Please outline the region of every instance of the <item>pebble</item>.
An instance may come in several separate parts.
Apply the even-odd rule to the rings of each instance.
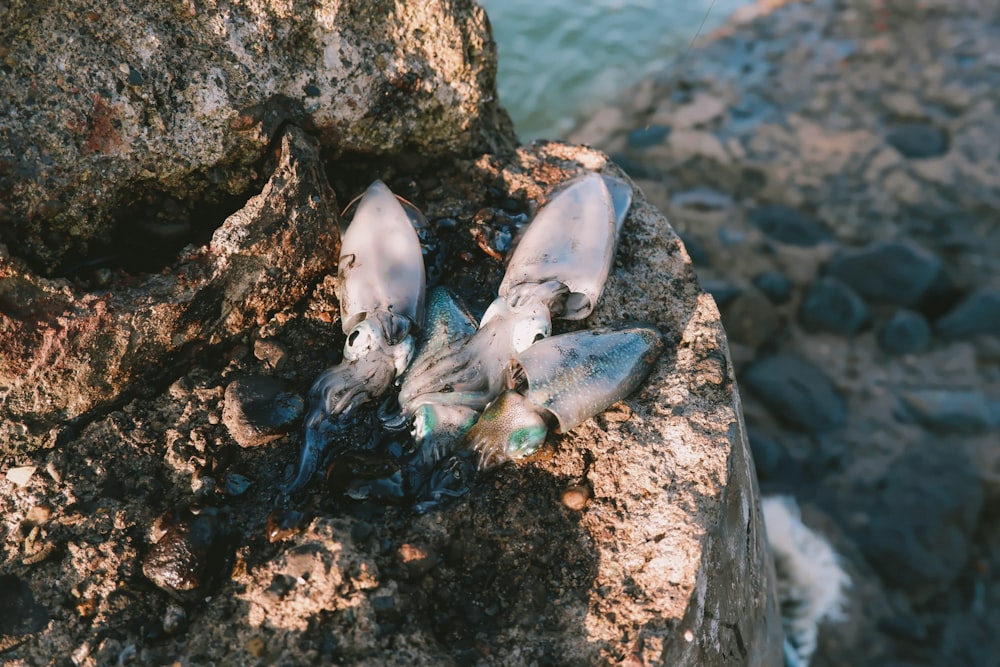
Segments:
[[[175,522],[153,546],[142,562],[142,573],[160,588],[183,600],[193,600],[205,592],[224,559],[222,527],[214,512],[203,511],[195,516],[187,516]]]
[[[773,303],[761,291],[751,287],[741,292],[727,304],[722,314],[723,326],[731,340],[756,348],[771,340],[779,331],[781,323],[779,315]]]
[[[926,123],[903,123],[890,128],[886,135],[886,141],[895,148],[905,157],[913,159],[923,159],[937,157],[947,152],[949,144],[948,135],[943,129]]]
[[[820,432],[834,429],[843,425],[847,417],[847,405],[830,380],[820,368],[805,360],[789,354],[776,354],[756,361],[748,367],[743,377],[743,382],[747,389],[754,393],[776,418],[797,429],[808,432]]]
[[[790,279],[784,274],[778,271],[765,271],[754,277],[752,281],[754,286],[767,296],[774,304],[782,304],[787,303],[791,296],[792,286]]]
[[[900,397],[907,413],[925,427],[936,432],[969,435],[985,433],[1000,426],[1000,400],[994,399],[980,391],[964,389],[957,390],[947,389],[921,389],[901,392]]]
[[[37,469],[36,466],[21,466],[8,469],[6,473],[6,479],[18,487],[23,487],[27,485]]]
[[[227,473],[216,490],[224,495],[235,496],[242,495],[248,489],[252,482],[249,478],[238,473]]]
[[[231,382],[225,389],[222,419],[235,441],[242,447],[254,447],[271,441],[296,427],[305,409],[304,399],[297,394],[286,390],[285,385],[280,379],[264,376],[251,376]]]
[[[264,656],[266,652],[266,642],[259,636],[254,636],[247,641],[247,650],[253,657],[260,658]]]
[[[179,632],[187,626],[187,613],[183,606],[173,603],[167,605],[162,622],[163,630],[166,635],[173,635]]]
[[[905,591],[914,600],[927,599],[950,588],[965,569],[969,554],[969,542],[977,524],[983,503],[983,489],[975,467],[959,448],[948,446],[933,438],[913,444],[899,459],[889,466],[879,490],[873,493],[871,520],[859,544],[867,559],[888,583]]]
[[[399,548],[397,552],[398,557],[411,579],[420,579],[431,571],[438,563],[440,559],[434,550],[425,545],[410,543],[404,543]]]
[[[561,497],[562,503],[568,508],[575,511],[580,511],[584,509],[589,501],[590,497],[590,490],[586,486],[580,485],[571,485],[564,490]]]
[[[786,244],[804,247],[811,247],[834,238],[832,232],[820,221],[793,208],[781,205],[764,205],[751,210],[748,215],[748,221],[763,232],[769,238]]]
[[[893,314],[879,329],[877,339],[880,348],[887,353],[895,355],[915,354],[926,351],[929,347],[931,342],[931,330],[930,325],[924,317],[919,313],[907,310],[900,310]]]
[[[651,146],[662,144],[670,134],[671,128],[667,126],[656,124],[652,124],[630,131],[626,138],[627,144],[630,148],[639,149],[647,148]]]
[[[256,358],[264,363],[270,368],[276,370],[280,370],[286,363],[288,356],[288,351],[285,345],[273,339],[258,339],[254,342],[253,349],[253,353]]]
[[[274,543],[282,541],[302,532],[311,520],[311,516],[298,510],[280,508],[271,511],[266,520],[265,535],[269,542]]]
[[[935,322],[935,330],[939,336],[947,340],[952,340],[985,334],[1000,336],[1000,289],[982,288],[971,293],[960,302],[956,307]]]
[[[33,507],[26,513],[23,525],[30,527],[38,526],[44,524],[50,517],[52,513],[52,508],[47,505],[37,505]]]
[[[677,108],[671,115],[673,124],[678,127],[691,128],[707,125],[718,119],[725,112],[727,105],[723,100],[715,96],[703,92],[699,92],[694,95],[694,99],[689,103]]]
[[[731,208],[734,202],[731,196],[723,192],[705,187],[701,187],[679,192],[672,196],[669,204],[673,208],[686,209],[696,211],[710,211],[725,210]]]
[[[869,311],[862,299],[849,287],[835,278],[824,277],[817,280],[810,286],[803,299],[799,314],[800,321],[807,330],[814,332],[827,332],[847,336],[856,334],[869,319]]]
[[[837,278],[849,286],[868,301],[904,306],[915,306],[941,277],[942,261],[934,253],[915,243],[908,241],[891,241],[887,242],[876,242],[862,248],[841,251],[834,256],[826,268],[827,275]]]

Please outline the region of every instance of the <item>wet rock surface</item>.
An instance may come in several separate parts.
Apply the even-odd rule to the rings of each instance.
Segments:
[[[854,581],[844,622],[823,626],[814,665],[941,665],[996,664],[1000,646],[995,630],[1000,622],[1000,525],[996,414],[1000,390],[996,296],[1000,280],[1000,173],[999,110],[991,91],[999,85],[1000,15],[994,2],[905,3],[819,0],[812,2],[763,2],[749,6],[672,68],[635,85],[605,116],[622,119],[616,127],[584,121],[570,137],[614,154],[695,249],[700,281],[724,298],[723,317],[743,390],[744,408],[763,491],[795,494],[806,522],[831,537]],[[761,342],[755,313],[728,310],[751,284],[770,297],[771,306],[756,313],[780,323],[774,334]],[[868,312],[867,324],[831,299],[809,306],[815,287],[832,278],[847,286]],[[634,146],[628,139],[634,130],[654,124],[676,128],[657,145]],[[692,127],[698,146],[671,141],[692,116],[692,104],[707,110]],[[691,197],[709,188],[713,197]]]

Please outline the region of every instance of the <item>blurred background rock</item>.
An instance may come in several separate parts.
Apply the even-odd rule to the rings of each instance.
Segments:
[[[873,0],[654,3],[621,1],[589,3],[588,8],[517,0],[486,0],[499,47],[501,103],[510,111],[522,141],[542,137],[591,144],[612,154],[679,230],[702,282],[719,303],[740,377],[759,479],[764,493],[790,493],[802,504],[804,522],[832,539],[854,581],[844,622],[822,628],[813,665],[1000,665],[1000,519],[996,510],[1000,489],[1000,116],[995,92],[1000,86],[1000,6],[991,0],[896,2]]]

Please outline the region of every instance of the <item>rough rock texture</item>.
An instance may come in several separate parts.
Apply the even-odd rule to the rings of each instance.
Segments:
[[[6,254],[0,256],[0,409],[4,415],[0,431],[5,450],[42,445],[59,435],[59,425],[119,401],[135,391],[153,390],[168,383],[198,350],[218,343],[261,323],[302,298],[315,281],[334,267],[339,246],[337,203],[320,162],[317,142],[301,130],[291,126],[281,136],[279,163],[263,190],[217,229],[207,245],[187,250],[175,264],[161,273],[140,279],[126,276],[111,288],[84,292],[63,280],[40,279],[19,258]]]
[[[686,239],[701,280],[718,297],[741,387],[763,492],[794,494],[803,508],[804,521],[831,537],[853,579],[843,622],[823,626],[813,665],[996,665],[1000,650],[1000,459],[997,448],[1000,389],[1000,299],[1000,133],[1000,109],[995,92],[1000,86],[1000,5],[991,0],[897,2],[861,0],[762,0],[741,10],[726,27],[669,69],[620,95],[612,108],[599,111],[569,138],[610,152]],[[870,314],[859,329],[855,309],[824,306],[828,327],[808,329],[801,310],[826,275],[850,282]],[[771,304],[761,300],[757,290],[773,295]]]
[[[510,124],[495,100],[495,55],[484,13],[469,1],[434,3],[167,3],[150,7],[6,4],[0,10],[0,56],[6,84],[0,97],[0,439],[0,512],[5,528],[0,582],[0,655],[6,664],[553,664],[774,665],[780,658],[780,625],[735,377],[715,303],[698,288],[676,234],[638,191],[604,299],[585,326],[643,319],[660,326],[668,346],[642,390],[521,462],[465,479],[466,494],[418,515],[410,506],[350,500],[338,470],[293,501],[278,491],[294,466],[303,433],[294,423],[309,386],[343,346],[334,282],[340,221],[337,210],[378,177],[425,212],[429,284],[450,284],[479,315],[496,292],[511,239],[556,186],[585,169],[619,172],[601,152],[553,143],[515,152]]]
[[[166,389],[92,418],[73,438],[16,460],[39,468],[21,487],[1,478],[0,509],[7,525],[5,575],[17,578],[18,600],[52,621],[10,628],[3,637],[4,659],[27,665],[69,655],[76,664],[93,665],[131,659],[142,665],[180,660],[184,664],[568,664],[775,665],[780,659],[780,625],[733,369],[713,300],[696,286],[679,241],[664,217],[637,192],[605,295],[587,326],[640,318],[661,327],[669,346],[641,391],[565,435],[552,436],[539,455],[483,474],[465,496],[418,516],[410,509],[349,500],[318,483],[302,504],[292,505],[277,489],[294,464],[302,434],[284,435],[270,445],[245,449],[234,442],[222,417],[227,385],[249,375],[274,375],[302,393],[343,344],[330,280],[322,281],[299,307],[245,321],[244,335],[188,368]],[[515,228],[555,186],[585,168],[617,171],[596,151],[549,143],[502,158],[488,155],[422,175],[421,180],[390,179],[389,186],[418,205],[431,221],[437,279],[457,288],[481,314],[504,270],[482,241]],[[281,372],[253,355],[259,340],[288,351]],[[228,552],[228,563],[213,577],[197,554]],[[189,584],[178,603],[149,580]],[[374,174],[352,174],[359,182],[340,197],[354,196]],[[583,510],[563,496],[586,489]],[[200,518],[181,519],[194,501]]]
[[[74,272],[83,261],[147,234],[149,245],[217,225],[225,214],[197,205],[205,202],[231,213],[260,185],[259,161],[283,124],[290,121],[311,128],[331,155],[355,153],[411,161],[499,148],[511,136],[509,121],[495,100],[495,50],[484,11],[470,0],[411,3],[381,1],[196,2],[181,0],[146,5],[113,0],[97,6],[87,2],[38,3],[17,1],[0,5],[0,57],[4,83],[0,93],[0,242],[16,246],[35,269],[53,276]]]

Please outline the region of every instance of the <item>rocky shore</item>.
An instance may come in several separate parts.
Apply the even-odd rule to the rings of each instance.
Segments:
[[[775,665],[782,650],[775,580],[732,363],[716,303],[699,286],[681,241],[664,216],[599,150],[557,142],[520,148],[495,90],[496,53],[484,11],[470,0],[417,3],[296,0],[282,7],[223,0],[212,5],[176,0],[150,7],[114,2],[98,10],[85,2],[0,4],[0,66],[11,82],[0,91],[0,611],[0,660],[10,665],[412,665],[665,664],[694,667]],[[567,181],[594,171],[609,177],[618,197],[607,204],[607,251],[617,254],[587,321],[554,323],[556,333],[643,320],[661,333],[662,355],[642,354],[651,371],[636,392],[521,460],[482,470],[466,447],[430,463],[403,430],[382,423],[380,395],[333,418],[331,455],[299,491],[287,491],[303,442],[303,413],[314,378],[341,360],[357,309],[338,300],[361,284],[402,324],[395,286],[360,249],[341,256],[354,199],[377,178],[424,214],[413,216],[429,287],[449,286],[480,318],[497,293],[514,241]],[[561,359],[573,377],[553,380],[552,391],[577,390],[579,376],[607,380],[619,358],[574,342]],[[538,251],[538,260],[568,284],[579,267],[562,266],[567,236]]]
[[[998,665],[1000,657],[1000,444],[1000,103],[1000,6],[987,0],[898,2],[855,0],[818,0],[811,2],[761,2],[745,9],[661,75],[641,82],[580,124],[568,138],[609,152],[679,230],[703,285],[719,303],[738,373],[757,471],[764,492],[794,495],[802,506],[805,522],[831,538],[854,582],[843,622],[823,626],[814,665]]]

